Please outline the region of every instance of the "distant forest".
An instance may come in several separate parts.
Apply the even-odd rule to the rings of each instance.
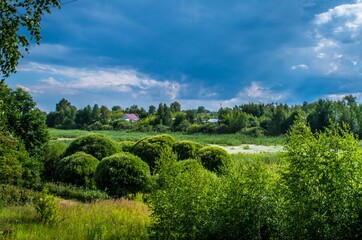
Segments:
[[[152,131],[162,132],[175,131],[179,131],[189,133],[215,133],[219,134],[232,133],[239,133],[256,136],[276,136],[285,134],[293,123],[298,117],[303,117],[307,119],[312,131],[322,131],[333,122],[348,125],[352,132],[358,137],[362,137],[362,105],[356,102],[356,98],[351,95],[347,95],[341,100],[335,101],[320,99],[315,102],[309,103],[305,102],[301,105],[288,106],[287,104],[280,104],[272,103],[268,104],[260,103],[251,103],[243,104],[229,108],[220,108],[218,112],[206,110],[202,105],[195,109],[182,110],[181,104],[176,101],[168,105],[161,102],[158,107],[151,105],[148,109],[140,108],[136,105],[124,109],[120,106],[114,106],[110,109],[106,106],[100,106],[96,104],[92,107],[88,105],[82,109],[78,109],[67,100],[63,98],[56,105],[55,111],[50,112],[47,116],[47,126],[51,128],[66,129],[107,130]],[[134,114],[138,116],[139,121],[128,121],[121,118],[126,114]]]

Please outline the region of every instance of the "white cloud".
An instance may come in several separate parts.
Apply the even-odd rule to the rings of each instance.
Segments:
[[[237,99],[244,102],[273,102],[278,101],[283,99],[286,95],[285,93],[278,93],[274,92],[268,88],[263,86],[262,86],[260,82],[253,81],[249,87],[244,88],[244,90],[238,94]]]
[[[49,91],[57,91],[64,94],[75,94],[82,91],[91,90],[104,90],[125,93],[129,93],[133,96],[137,97],[140,95],[158,95],[159,97],[172,100],[176,98],[182,86],[175,81],[166,80],[164,81],[154,79],[147,75],[139,72],[133,69],[111,68],[107,69],[95,69],[77,68],[57,66],[53,66],[35,63],[32,63],[20,68],[18,72],[30,72],[49,76],[39,80],[42,84],[30,86],[30,91],[44,92]]]
[[[308,74],[336,75],[343,76],[360,75],[362,71],[356,71],[356,67],[355,62],[362,62],[362,57],[357,50],[362,48],[362,16],[362,1],[356,1],[355,3],[349,4],[342,4],[334,7],[326,11],[316,15],[311,25],[311,28],[305,35],[308,40],[313,42],[308,46],[292,49],[287,49],[287,54],[290,62],[301,62],[308,67]],[[306,68],[296,64],[291,66],[291,70],[297,70],[306,69]]]
[[[291,70],[308,70],[309,69],[308,65],[304,64],[300,64],[296,65],[293,65],[291,68]]]
[[[358,102],[362,102],[362,92],[356,92],[352,93],[348,93],[334,94],[329,94],[322,97],[333,101],[335,101],[342,100],[345,96],[350,95],[354,96]]]

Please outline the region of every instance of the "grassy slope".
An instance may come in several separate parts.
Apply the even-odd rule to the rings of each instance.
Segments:
[[[4,229],[12,231],[10,239],[38,239],[40,240],[67,239],[71,240],[76,239],[148,239],[148,228],[150,225],[150,214],[147,206],[139,202],[123,200],[108,200],[92,204],[84,204],[68,201],[61,201],[60,206],[60,212],[58,220],[52,224],[44,224],[38,222],[39,217],[35,211],[34,207],[30,205],[13,207],[7,207],[0,211],[0,239],[8,239],[3,236]]]
[[[281,144],[284,139],[283,137],[254,137],[245,135],[237,134],[185,134],[178,132],[174,133],[167,133],[172,136],[177,140],[190,140],[204,144],[215,144],[227,146],[235,146],[243,144],[272,145],[277,145]],[[137,132],[115,131],[99,131],[93,132],[81,130],[68,130],[50,129],[50,135],[52,140],[56,140],[60,138],[75,138],[92,133],[98,133],[106,135],[118,141],[128,140],[129,141],[136,141],[146,136],[157,135],[161,133],[149,132],[150,133]]]

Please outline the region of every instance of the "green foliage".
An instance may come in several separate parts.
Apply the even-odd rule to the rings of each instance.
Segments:
[[[38,194],[39,193],[32,190],[17,186],[6,184],[0,184],[0,211],[2,207],[11,206],[16,206],[30,204]]]
[[[153,221],[152,228],[153,237],[156,239],[213,239],[213,236],[216,231],[218,211],[217,206],[220,199],[218,195],[221,187],[221,182],[215,174],[203,168],[202,165],[195,160],[187,160],[178,162],[174,159],[173,161],[162,161],[158,181],[159,188],[154,190],[150,197]]]
[[[56,179],[56,173],[55,175],[56,169],[57,167],[67,146],[68,145],[63,142],[50,142],[46,147],[44,152],[43,161],[44,162],[43,177],[45,180],[52,181]]]
[[[173,151],[176,153],[179,160],[183,160],[193,158],[197,157],[196,156],[196,152],[204,146],[198,143],[186,140],[181,140],[183,141],[177,141],[173,146]]]
[[[21,162],[24,162],[27,156],[25,151],[18,151],[19,147],[20,148],[18,140],[13,137],[9,134],[5,132],[0,132],[0,183],[11,184],[15,184],[20,182],[23,170]]]
[[[228,153],[223,149],[219,147],[213,146],[207,146],[202,148],[197,152],[197,156],[200,160],[203,166],[207,169],[214,172],[220,173],[226,168],[232,165],[233,163],[232,159]]]
[[[130,152],[132,147],[135,143],[136,142],[130,141],[122,141],[119,143],[123,152]]]
[[[102,191],[98,190],[94,190],[68,184],[56,183],[46,183],[45,186],[51,194],[64,198],[69,199],[75,199],[86,203],[109,199],[109,198],[108,194]]]
[[[46,125],[46,115],[34,106],[36,105],[29,93],[20,88],[13,90],[8,87],[5,83],[0,83],[0,97],[3,101],[5,106],[4,111],[4,128],[22,143],[25,147],[26,151],[28,151],[32,157],[40,157],[44,146],[47,142],[49,137]]]
[[[22,178],[22,184],[24,187],[31,188],[35,188],[41,185],[41,173],[43,169],[43,165],[40,161],[36,159],[31,157],[27,157],[23,163],[22,161],[22,166],[23,170],[21,178]]]
[[[40,222],[45,223],[52,223],[56,221],[58,219],[59,215],[59,205],[58,201],[55,197],[50,195],[45,191],[43,191],[38,197],[34,199],[34,203],[33,203],[37,213],[40,215]]]
[[[91,155],[95,157],[99,160],[100,160],[108,156],[110,156],[120,151],[120,147],[116,142],[109,138],[103,135],[99,134],[91,134],[89,135],[80,137],[76,139],[69,145],[64,154],[64,156],[68,156],[81,151]]]
[[[161,135],[148,137],[146,137],[136,142],[131,149],[132,153],[138,156],[150,166],[151,171],[155,168],[156,164],[156,162],[160,157],[161,153],[166,152],[171,152],[175,141],[170,135],[165,134]]]
[[[220,196],[218,216],[217,235],[216,239],[273,239],[277,234],[278,227],[277,223],[278,219],[275,189],[278,178],[272,174],[262,160],[257,158],[256,160],[245,162],[240,162],[227,170],[225,175],[221,176],[221,180],[223,184],[223,188],[219,194]]]
[[[91,187],[94,185],[93,180],[93,176],[96,168],[99,162],[96,158],[89,154],[82,152],[78,152],[70,156],[63,158],[59,163],[56,169],[56,175],[58,180],[65,183],[69,183],[74,184],[80,186]]]
[[[121,199],[119,200],[112,200],[102,201],[90,204],[84,204],[72,201],[61,200],[58,220],[55,224],[39,224],[39,216],[36,212],[33,206],[9,207],[0,212],[0,239],[4,238],[1,234],[6,231],[11,232],[11,235],[6,236],[5,239],[20,239],[45,240],[94,239],[130,239],[145,240],[149,239],[150,215],[148,207],[143,203]]]
[[[104,190],[111,196],[116,197],[120,197],[125,196],[129,194],[134,194],[138,192],[143,191],[147,186],[149,182],[150,174],[149,166],[138,157],[133,155],[129,153],[119,153],[103,159],[99,164],[96,170],[95,175],[95,181],[98,189]]]
[[[308,125],[302,120],[298,120],[289,134],[285,146],[288,165],[283,176],[286,189],[285,193],[287,217],[286,225],[289,239],[358,239],[362,237],[361,205],[362,199],[361,193],[362,171],[361,150],[352,133],[334,123],[322,133],[313,133]]]
[[[2,78],[9,77],[11,73],[16,72],[16,68],[18,64],[19,58],[23,57],[23,51],[28,52],[29,42],[33,40],[38,44],[40,43],[41,37],[40,33],[42,16],[45,12],[50,14],[52,7],[60,7],[60,1],[56,0],[36,1],[15,1],[3,1],[0,5],[1,19],[0,30],[1,34],[0,43],[1,54],[0,61],[0,65]]]

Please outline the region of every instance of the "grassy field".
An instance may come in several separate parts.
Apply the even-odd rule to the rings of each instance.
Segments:
[[[61,200],[60,205],[60,210],[58,220],[54,223],[50,224],[46,224],[39,222],[39,217],[32,205],[7,207],[0,211],[0,239],[38,239],[40,240],[67,239],[71,240],[76,239],[148,239],[148,234],[150,223],[150,215],[148,207],[142,203],[133,201],[123,200],[107,200],[92,204],[84,204],[72,201]]]
[[[167,133],[173,136],[177,140],[189,140],[197,142],[204,144],[216,144],[226,146],[237,146],[243,144],[270,145],[279,145],[283,142],[284,138],[282,137],[254,137],[246,135],[238,134],[185,134],[178,132]],[[56,140],[63,139],[63,141],[70,141],[75,138],[86,135],[92,133],[99,133],[110,137],[115,140],[120,141],[128,140],[129,141],[136,141],[144,137],[149,136],[158,135],[161,133],[153,132],[146,132],[148,133],[140,132],[112,131],[96,131],[94,132],[82,130],[69,130],[49,129],[51,140]]]

